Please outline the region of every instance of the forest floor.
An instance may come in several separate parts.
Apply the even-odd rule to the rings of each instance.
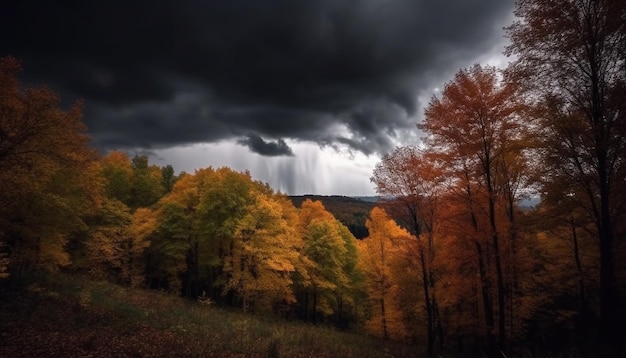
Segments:
[[[405,344],[383,341],[363,335],[305,323],[243,313],[187,300],[160,292],[127,288],[100,281],[92,281],[83,276],[67,275],[53,275],[25,285],[21,288],[0,291],[0,357],[266,357],[422,357],[424,350]]]

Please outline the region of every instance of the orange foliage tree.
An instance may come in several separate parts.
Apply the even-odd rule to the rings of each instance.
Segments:
[[[478,253],[487,337],[492,350],[495,346],[493,332],[497,332],[497,344],[502,350],[507,340],[507,302],[511,305],[512,290],[516,275],[516,245],[517,240],[516,206],[521,194],[532,183],[529,168],[531,125],[519,116],[524,107],[517,99],[518,89],[513,83],[500,81],[495,68],[476,66],[462,70],[446,85],[441,98],[434,97],[425,111],[425,119],[421,127],[428,134],[427,143],[435,154],[446,166],[453,190],[461,195],[472,230],[466,232],[471,235]],[[491,306],[492,299],[490,291],[491,283],[495,283],[495,307]],[[491,268],[496,272],[493,278],[490,273]]]
[[[444,188],[444,179],[442,169],[438,167],[437,161],[428,153],[416,147],[408,146],[398,148],[383,157],[381,162],[376,165],[371,181],[375,184],[377,192],[383,196],[383,204],[389,212],[403,227],[407,228],[416,239],[415,245],[404,247],[407,262],[411,264],[414,270],[421,273],[424,309],[426,313],[427,343],[427,351],[432,353],[436,337],[439,332],[440,344],[443,344],[442,330],[435,288],[437,278],[435,271],[435,231],[439,221],[438,215],[439,197]]]
[[[82,121],[81,104],[77,103],[66,111],[60,108],[58,95],[46,87],[25,88],[20,85],[17,75],[21,68],[19,62],[12,57],[0,59],[0,183],[0,242],[4,242],[2,249],[10,261],[10,270],[18,279],[21,271],[40,268],[52,269],[69,264],[69,255],[64,248],[73,234],[85,229],[84,215],[97,205],[97,196],[88,167],[95,158],[95,152],[88,147],[89,139],[85,133],[86,129]]]

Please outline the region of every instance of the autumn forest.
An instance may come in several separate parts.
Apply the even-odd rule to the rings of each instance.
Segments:
[[[401,147],[383,156],[370,177],[380,198],[366,220],[367,236],[359,239],[319,201],[305,200],[296,207],[288,197],[245,173],[224,167],[177,173],[173,167],[152,165],[145,156],[113,151],[102,154],[92,148],[82,118],[82,102],[62,110],[59,96],[47,87],[24,87],[17,78],[22,68],[19,60],[9,56],[0,60],[0,284],[3,291],[17,288],[25,278],[52,272],[79,274],[125,286],[161,291],[195,301],[199,299],[253,315],[266,314],[423,346],[428,354],[461,353],[471,356],[623,356],[626,309],[626,85],[626,6],[619,0],[598,1],[520,1],[517,6],[518,21],[507,28],[513,60],[505,70],[477,64],[460,70],[425,107],[424,119],[415,130],[423,134],[423,142]]]

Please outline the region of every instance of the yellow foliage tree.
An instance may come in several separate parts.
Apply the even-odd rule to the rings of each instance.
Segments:
[[[127,231],[127,240],[124,246],[125,250],[124,254],[126,267],[124,271],[124,279],[132,286],[137,286],[144,283],[145,276],[144,276],[146,264],[146,250],[151,244],[151,239],[156,232],[158,219],[155,211],[148,208],[139,208],[133,213],[131,221]]]
[[[389,217],[383,209],[376,207],[370,212],[370,218],[365,222],[370,235],[359,243],[359,252],[361,269],[365,276],[367,289],[371,303],[372,315],[366,326],[369,332],[387,339],[393,338],[398,339],[405,338],[409,333],[404,323],[404,315],[403,311],[412,307],[402,307],[398,305],[398,297],[403,289],[398,285],[399,279],[395,274],[399,271],[393,269],[403,261],[401,249],[410,244],[411,240],[414,240],[408,232],[397,225],[395,221]]]
[[[356,305],[361,294],[361,275],[356,265],[357,259],[356,240],[346,227],[337,220],[331,213],[326,210],[321,202],[307,199],[302,203],[299,213],[299,222],[298,229],[304,240],[304,246],[299,262],[299,268],[295,275],[295,285],[299,302],[298,313],[303,319],[317,322],[323,319],[329,319],[339,325],[347,325],[349,320],[357,319]]]
[[[253,192],[253,201],[249,205],[246,213],[239,222],[235,231],[233,239],[232,250],[224,259],[224,272],[229,278],[225,286],[226,290],[232,290],[241,297],[244,311],[253,305],[260,303],[276,304],[281,302],[290,303],[296,302],[291,287],[292,282],[291,277],[295,270],[302,245],[302,241],[295,228],[289,221],[280,202],[269,196],[259,192]]]

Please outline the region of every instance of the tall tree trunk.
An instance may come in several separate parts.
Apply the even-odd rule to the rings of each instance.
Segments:
[[[493,337],[494,323],[494,318],[493,307],[491,301],[490,285],[485,266],[482,247],[476,240],[475,245],[478,254],[479,274],[481,282],[481,290],[483,301],[485,319],[488,350],[491,355],[495,348],[494,335]]]
[[[387,340],[389,339],[386,317],[385,309],[385,305],[384,298],[381,298],[380,300],[381,312],[382,320],[381,320],[383,336],[384,339]]]
[[[303,313],[304,317],[304,320],[307,321],[309,320],[309,294],[308,290],[305,290],[304,305],[304,309]]]
[[[434,280],[429,263],[431,262],[432,242],[432,231],[429,235],[428,250],[422,242],[422,225],[419,220],[417,210],[410,205],[407,204],[407,209],[411,217],[413,228],[413,232],[417,240],[419,251],[419,256],[422,275],[422,283],[424,300],[424,304],[427,316],[427,353],[432,355],[436,336],[435,318],[433,307],[432,288],[434,285]]]
[[[599,38],[602,25],[599,14],[600,6],[595,0],[589,4],[589,11],[586,17],[587,37],[586,51],[590,69],[591,91],[591,110],[595,149],[595,157],[597,161],[597,170],[599,187],[600,213],[599,224],[600,260],[600,311],[601,336],[608,347],[616,347],[620,338],[615,329],[620,324],[616,320],[616,292],[613,256],[613,224],[611,218],[610,191],[610,175],[612,163],[608,160],[608,152],[611,145],[610,135],[611,129],[605,117],[603,82],[601,71],[602,62],[607,60],[602,58],[603,54],[601,46],[604,39]]]
[[[433,295],[433,302],[432,304],[434,319],[435,328],[436,332],[436,337],[439,341],[439,345],[440,349],[444,349],[444,337],[443,324],[442,324],[440,312],[438,304],[434,294]]]
[[[481,243],[474,238],[475,249],[476,247],[479,270],[479,274],[481,283],[481,290],[483,301],[485,320],[486,327],[487,345],[488,354],[493,357],[495,350],[495,337],[493,336],[494,326],[494,315],[490,290],[491,286],[485,264],[485,257]],[[478,221],[473,206],[472,193],[470,185],[469,175],[467,169],[465,170],[466,184],[466,191],[468,195],[470,207],[470,221],[476,235],[481,235],[478,225]]]
[[[428,235],[428,276],[429,290],[431,302],[431,308],[433,320],[432,327],[433,325],[433,344],[438,338],[439,340],[440,348],[443,349],[444,342],[443,337],[443,327],[440,316],[437,301],[435,288],[436,284],[436,280],[433,265],[435,257],[434,236],[433,229],[435,228],[432,221],[428,227],[429,230]],[[431,218],[435,216],[431,211]]]
[[[498,348],[503,349],[506,342],[506,329],[505,322],[506,324],[505,316],[506,318],[505,303],[505,291],[502,268],[501,257],[499,246],[499,239],[497,234],[494,234],[492,237],[496,262],[497,284],[498,306]]]
[[[586,306],[586,297],[584,279],[584,274],[580,257],[579,242],[577,233],[575,220],[571,216],[570,221],[570,225],[573,243],[573,251],[575,263],[577,271],[579,291],[580,309],[581,316]]]
[[[490,225],[492,232],[492,242],[496,266],[497,293],[498,303],[498,347],[501,351],[505,344],[506,335],[505,322],[505,291],[499,238],[496,221],[496,192],[494,188],[494,180],[492,170],[492,159],[490,155],[490,151],[487,145],[487,141],[483,138],[483,143],[485,158],[483,164],[488,197],[489,219]]]
[[[621,338],[615,327],[619,327],[621,323],[616,320],[617,316],[617,309],[616,300],[617,292],[615,284],[615,278],[613,256],[613,235],[612,224],[609,215],[609,207],[608,190],[605,189],[606,198],[601,195],[602,223],[600,233],[600,246],[601,260],[600,264],[601,304],[601,315],[600,319],[601,327],[601,336],[609,347],[616,347]]]
[[[133,274],[133,268],[134,264],[133,257],[133,243],[132,239],[128,238],[128,243],[127,254],[128,252],[127,268],[128,276],[127,283],[129,286],[133,286],[135,282],[135,280]]]
[[[433,349],[435,337],[435,330],[434,323],[433,310],[430,292],[430,285],[428,277],[429,275],[426,263],[424,248],[421,244],[420,246],[420,260],[422,271],[422,280],[424,295],[424,299],[427,316],[427,350],[429,354],[433,354]]]
[[[313,288],[313,292],[312,311],[312,319],[313,323],[317,323],[318,319],[317,314],[317,288],[314,284]]]

